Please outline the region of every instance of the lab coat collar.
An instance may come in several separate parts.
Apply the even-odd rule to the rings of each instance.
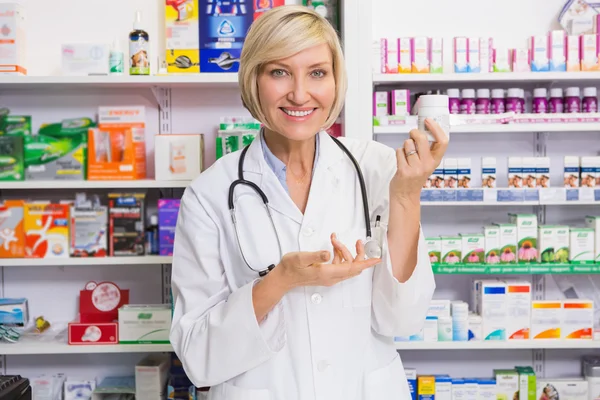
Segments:
[[[260,142],[257,137],[251,144],[246,155],[243,169],[245,174],[245,178],[254,182],[264,191],[268,198],[270,207],[274,210],[301,224],[303,219],[303,215],[294,203],[266,162]],[[336,169],[330,168],[344,158],[344,153],[325,131],[321,131],[319,139],[319,158],[316,164],[307,207],[308,212],[311,202],[325,201],[323,195],[330,192],[331,183],[337,180]],[[329,178],[322,182],[320,172],[324,173]]]

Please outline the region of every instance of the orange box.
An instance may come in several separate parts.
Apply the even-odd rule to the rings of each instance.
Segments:
[[[58,258],[69,257],[69,214],[70,206],[67,204],[41,203],[25,203],[24,208],[25,253],[25,258]]]
[[[6,200],[0,206],[0,258],[23,258],[25,245],[24,222],[24,201],[20,200]]]
[[[136,106],[132,107],[100,107],[98,127],[88,130],[88,180],[137,180],[146,178],[145,115],[145,107]]]

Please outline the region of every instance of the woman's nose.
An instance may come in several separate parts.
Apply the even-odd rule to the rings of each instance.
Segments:
[[[288,99],[296,104],[301,105],[307,103],[310,99],[310,94],[306,82],[302,79],[294,79],[293,84],[290,91],[288,95]]]

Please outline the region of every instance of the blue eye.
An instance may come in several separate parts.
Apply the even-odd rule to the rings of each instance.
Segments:
[[[321,70],[317,70],[312,72],[312,76],[317,78],[321,78],[325,76],[325,71]]]
[[[285,75],[285,71],[281,69],[275,69],[271,71],[271,75],[275,77],[281,77]]]

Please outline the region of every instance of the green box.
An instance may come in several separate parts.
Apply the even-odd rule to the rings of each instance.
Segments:
[[[519,400],[536,400],[536,376],[534,370],[530,367],[521,367],[517,366],[515,369],[519,375]]]
[[[24,168],[24,137],[21,135],[0,135],[0,181],[23,181],[25,177]]]
[[[425,238],[427,249],[431,263],[441,263],[441,237],[435,237],[431,238]]]
[[[497,400],[511,400],[518,399],[519,389],[519,375],[516,370],[512,370],[494,369],[494,375],[496,379],[496,396]]]
[[[32,129],[31,116],[6,115],[0,119],[0,134],[5,135],[17,135],[26,136],[32,134]]]

